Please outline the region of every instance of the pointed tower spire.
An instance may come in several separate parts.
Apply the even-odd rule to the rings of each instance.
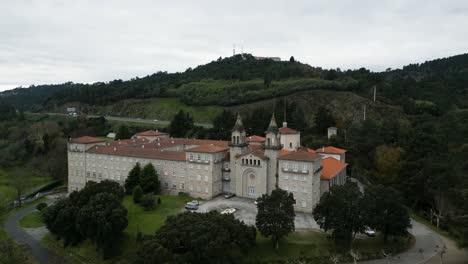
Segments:
[[[237,113],[237,117],[236,122],[233,128],[233,131],[239,131],[241,132],[245,130],[243,124],[241,117],[239,113]]]
[[[274,113],[273,113],[268,127],[266,133],[271,132],[276,133],[278,132],[278,128],[275,117]]]

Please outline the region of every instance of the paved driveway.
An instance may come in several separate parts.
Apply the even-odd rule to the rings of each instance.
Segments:
[[[199,207],[198,212],[207,212],[212,210],[221,211],[229,207],[237,208],[237,211],[233,214],[236,218],[243,221],[249,225],[254,225],[257,212],[257,208],[255,204],[253,199],[244,198],[238,197],[233,197],[229,199],[225,199],[223,196],[219,196],[211,200],[202,202]],[[319,228],[311,214],[300,213],[296,212],[295,225],[297,229],[308,228],[313,228],[317,229]]]

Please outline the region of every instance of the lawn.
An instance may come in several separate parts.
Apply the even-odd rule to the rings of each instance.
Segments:
[[[12,170],[8,170],[0,169],[0,202],[8,202],[15,197],[15,189],[11,185],[11,181],[14,176],[12,173]],[[31,177],[29,179],[29,183],[30,189],[34,189],[36,187],[43,185],[52,181],[52,178],[40,174],[34,171],[30,170]]]
[[[43,221],[42,216],[40,211],[34,211],[26,215],[20,220],[19,225],[24,228],[34,228],[41,227],[45,225]]]
[[[270,239],[265,238],[257,233],[257,245],[246,257],[245,261],[254,263],[260,261],[273,262],[291,259],[307,259],[314,262],[325,259],[329,259],[331,255],[340,255],[343,260],[350,262],[352,260],[347,252],[343,252],[342,248],[336,246],[326,233],[315,230],[298,230],[291,234],[280,242],[279,251],[275,250]],[[394,241],[390,241],[385,245],[381,236],[358,238],[354,240],[352,247],[361,254],[361,259],[370,259],[381,258],[381,248],[388,252],[401,252],[408,248],[412,242],[413,237],[398,239]]]

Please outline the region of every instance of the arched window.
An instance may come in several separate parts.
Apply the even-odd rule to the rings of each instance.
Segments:
[[[260,164],[260,160],[258,160],[258,166],[262,165]]]
[[[237,136],[236,139],[236,144],[239,144],[240,143],[239,136]]]
[[[271,138],[268,138],[267,141],[267,145],[270,146],[271,144]]]
[[[292,142],[290,142],[289,146],[290,144],[290,148],[292,148]]]
[[[232,136],[232,143],[235,144],[235,136]]]
[[[244,159],[242,159],[242,164],[244,164]]]

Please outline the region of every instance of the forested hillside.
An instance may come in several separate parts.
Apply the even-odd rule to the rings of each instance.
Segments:
[[[214,61],[180,73],[159,72],[152,75],[127,81],[115,80],[107,83],[46,85],[3,92],[0,99],[0,125],[4,128],[0,134],[0,162],[6,166],[16,166],[28,163],[37,166],[44,163],[35,161],[50,155],[59,157],[66,137],[90,134],[100,136],[115,129],[111,128],[104,118],[93,120],[80,119],[50,123],[46,120],[26,121],[19,110],[63,111],[66,106],[79,106],[84,113],[173,120],[167,131],[173,136],[221,139],[228,139],[236,111],[240,112],[249,135],[263,133],[274,110],[279,123],[286,119],[289,125],[301,131],[303,145],[316,148],[326,145],[334,145],[347,149],[348,174],[369,183],[390,186],[404,194],[406,205],[452,235],[465,247],[468,243],[468,54],[456,56],[407,66],[400,69],[376,73],[363,68],[356,70],[327,70],[300,63],[292,59],[288,61],[256,60],[250,55],[239,55]],[[339,136],[330,140],[325,137],[328,126],[338,126]],[[213,122],[213,128],[207,129],[195,126],[193,121]],[[60,166],[56,168],[41,168],[51,174],[60,174],[65,169]],[[50,135],[55,135],[56,140],[49,148]],[[372,100],[374,87],[377,91],[376,101]],[[29,133],[20,133],[26,127]],[[366,110],[366,120],[364,120],[364,106]],[[36,152],[38,159],[30,154]]]

